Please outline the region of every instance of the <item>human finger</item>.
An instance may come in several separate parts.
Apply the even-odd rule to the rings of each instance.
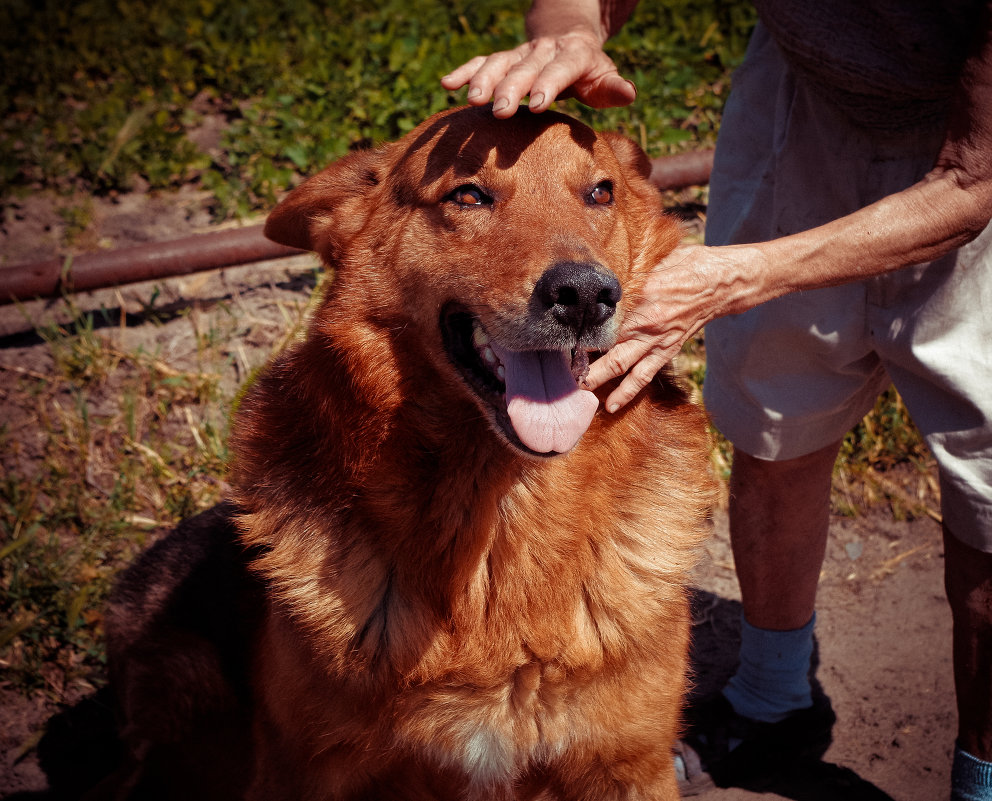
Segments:
[[[623,78],[616,72],[588,83],[576,83],[574,91],[577,98],[590,107],[597,108],[619,107],[629,105],[636,99],[637,93],[636,87],[633,82]]]
[[[574,36],[555,40],[553,57],[545,57],[540,73],[533,82],[532,99],[539,92],[547,93],[549,105],[555,96],[561,96],[569,89],[568,93],[588,105],[598,108],[627,105],[636,98],[636,90],[633,83],[621,77],[615,64],[596,42],[591,42],[582,37]]]
[[[498,116],[510,116],[523,98],[529,95],[529,108],[536,112],[544,111],[575,82],[580,78],[586,66],[581,59],[576,59],[567,47],[563,48],[560,41],[547,38],[539,38],[520,46],[513,53],[519,57],[517,62],[510,65],[501,79],[493,89],[494,113]]]
[[[618,343],[592,363],[584,382],[586,388],[593,390],[625,374],[646,351],[638,341],[628,340]]]
[[[636,90],[632,83],[621,78],[613,61],[603,51],[597,41],[581,34],[570,34],[557,38],[538,38],[527,44],[530,50],[518,64],[513,66],[505,78],[494,90],[497,103],[505,88],[508,100],[518,102],[523,94],[519,90],[521,84],[530,87],[529,109],[540,112],[549,108],[556,98],[575,97],[588,105],[602,107],[629,105],[636,97]]]
[[[452,90],[468,85],[467,100],[470,105],[480,106],[488,103],[493,96],[494,87],[501,82],[516,64],[527,54],[522,51],[525,45],[510,51],[501,51],[485,56],[477,56],[441,78],[442,87]],[[502,116],[510,116],[516,109],[516,105],[519,101],[519,96],[510,113]],[[504,102],[501,107],[509,104]]]
[[[644,337],[640,336],[620,341],[592,364],[584,382],[586,388],[593,390],[623,375],[623,380],[609,395],[606,402],[607,411],[612,413],[628,403],[668,364],[678,355],[681,347],[681,340],[674,342],[670,336],[664,339],[656,335]]]
[[[507,91],[506,78],[518,66],[524,55],[519,48],[511,51],[503,51],[492,54],[486,58],[469,81],[467,97],[469,104],[482,105],[494,98],[494,110],[508,108],[509,112],[503,116],[510,116],[515,111],[520,100],[529,90],[529,84],[523,84],[518,91],[514,85],[513,92]]]
[[[450,91],[456,90],[467,84],[485,62],[487,56],[479,55],[459,66],[440,79],[442,87]]]
[[[540,37],[518,47],[514,52],[519,55],[519,60],[511,66],[493,90],[495,112],[508,106],[515,108],[525,96],[529,95],[529,109],[537,112],[545,110],[574,83],[580,79],[589,66],[586,56],[576,42],[566,37],[558,38]]]
[[[634,399],[670,361],[670,357],[661,352],[652,352],[642,358],[632,367],[616,389],[611,392],[604,404],[609,413],[614,413]]]

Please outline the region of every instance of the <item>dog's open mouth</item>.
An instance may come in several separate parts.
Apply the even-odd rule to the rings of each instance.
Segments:
[[[550,455],[570,451],[589,427],[598,406],[598,400],[592,392],[579,386],[589,369],[589,354],[580,348],[573,351],[549,350],[509,350],[492,339],[475,316],[465,310],[448,310],[442,317],[442,330],[449,356],[473,391],[491,411],[496,422],[510,441],[527,452]]]

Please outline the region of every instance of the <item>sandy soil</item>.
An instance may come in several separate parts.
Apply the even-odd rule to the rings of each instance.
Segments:
[[[819,765],[810,766],[759,797],[803,801],[892,798],[898,801],[931,801],[948,797],[950,757],[956,721],[950,659],[950,619],[942,589],[943,556],[939,524],[929,517],[899,522],[883,507],[855,517],[835,517],[819,595],[817,636],[819,661],[816,677],[838,716],[831,747]],[[304,303],[313,283],[305,279],[313,265],[307,258],[223,271],[162,283],[162,295],[179,306],[188,305],[209,316],[218,299],[235,299],[238,312],[255,321],[244,340],[230,343],[230,352],[239,353],[226,380],[238,381],[238,370],[260,363],[281,331],[279,303]],[[714,535],[695,574],[695,657],[697,694],[719,686],[733,668],[739,631],[739,606],[724,514],[718,511]],[[25,699],[0,688],[0,798],[43,798],[47,780],[39,764],[37,744],[45,722],[59,707],[41,698]],[[85,240],[90,245],[120,245],[184,234],[204,223],[199,197],[180,201],[152,198],[116,209],[127,219],[116,218],[114,205],[99,206]],[[27,211],[22,203],[19,221],[10,216],[0,241],[5,264],[50,256],[59,238],[58,218]],[[18,310],[0,306],[0,362],[26,369],[47,363],[44,346],[20,335],[29,320],[43,314],[57,314],[57,306],[37,302]],[[143,335],[171,344],[178,354],[191,331],[188,319],[179,316],[163,324],[149,324]],[[79,299],[94,308],[123,302],[137,308],[154,288],[138,285]],[[733,788],[712,790],[699,797],[709,801],[739,801],[760,795]],[[142,337],[142,326],[131,326],[132,336]],[[5,420],[14,410],[2,409]]]
[[[854,801],[891,798],[900,801],[936,801],[949,795],[950,760],[956,726],[951,659],[950,617],[943,591],[943,557],[940,525],[929,518],[908,522],[895,522],[887,511],[881,508],[858,518],[834,517],[818,595],[817,640],[819,663],[815,676],[837,715],[832,744],[824,757],[824,763],[784,782],[762,797],[795,799],[799,801]],[[695,634],[698,693],[721,685],[733,668],[739,633],[739,595],[733,571],[725,515],[718,514],[715,534],[707,546],[707,556],[697,570],[695,583],[699,590]],[[711,801],[741,801],[759,796],[740,789],[715,789],[699,797]]]

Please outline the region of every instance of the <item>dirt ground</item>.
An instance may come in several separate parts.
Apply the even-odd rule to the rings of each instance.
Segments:
[[[734,788],[712,790],[699,797],[707,801],[741,801],[758,797],[801,801],[877,799],[932,801],[948,797],[950,759],[956,722],[950,656],[950,619],[942,589],[943,552],[939,524],[929,517],[897,522],[886,508],[874,508],[856,517],[835,517],[819,592],[817,638],[819,664],[815,676],[838,716],[832,744],[822,761],[760,794]],[[304,303],[312,286],[308,256],[296,260],[232,269],[160,283],[161,295],[177,305],[188,304],[209,315],[219,299],[236,299],[237,312],[256,321],[249,336],[229,346],[244,368],[260,363],[280,332],[278,304]],[[715,530],[696,572],[694,657],[697,694],[719,686],[733,669],[739,632],[739,598],[729,546],[725,513],[716,511]],[[0,798],[45,798],[46,779],[35,748],[45,721],[60,708],[51,700],[21,697],[3,688],[0,674]],[[97,206],[83,244],[89,247],[126,244],[183,235],[206,224],[201,197],[150,198]],[[61,235],[59,218],[32,206],[30,201],[9,215],[0,240],[4,265],[52,255]],[[19,310],[0,306],[0,366],[46,370],[45,346],[21,336],[36,316],[57,313],[57,304],[32,303]],[[131,327],[129,335],[166,343],[178,353],[191,330],[187,318],[178,317],[163,324]],[[138,285],[78,298],[80,305],[139,305],[155,288]],[[4,420],[15,411],[0,407]],[[227,380],[236,381],[239,374],[233,369]]]

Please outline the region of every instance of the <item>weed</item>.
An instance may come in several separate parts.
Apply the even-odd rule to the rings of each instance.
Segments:
[[[834,506],[841,514],[856,515],[861,509],[879,502],[888,503],[896,520],[926,515],[939,520],[939,489],[935,475],[935,462],[901,397],[893,386],[877,399],[874,409],[843,439],[834,474]]]
[[[62,244],[66,247],[72,247],[88,229],[92,221],[92,202],[90,198],[86,198],[81,201],[63,206],[58,209],[58,213],[65,225],[65,229],[62,235]]]

